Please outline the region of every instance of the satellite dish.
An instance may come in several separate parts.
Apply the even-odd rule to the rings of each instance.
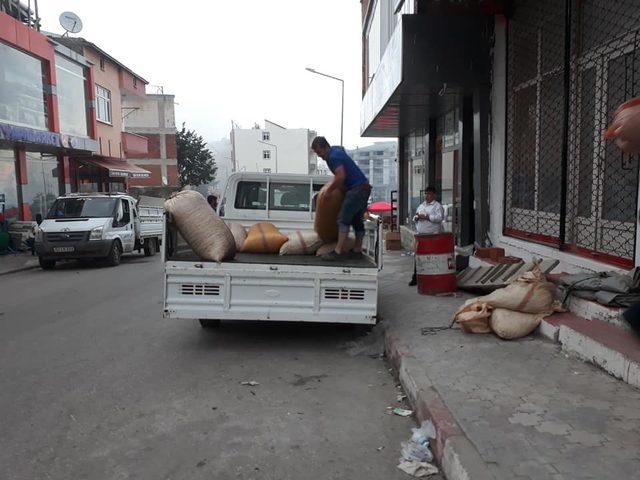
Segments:
[[[81,20],[78,15],[70,11],[66,11],[61,14],[59,18],[60,25],[65,29],[67,33],[79,33],[82,29],[83,25]]]

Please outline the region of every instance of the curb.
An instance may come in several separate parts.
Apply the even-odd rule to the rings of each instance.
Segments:
[[[419,363],[408,355],[398,338],[386,329],[384,341],[386,355],[395,371],[415,412],[419,422],[431,419],[436,429],[436,439],[431,441],[431,445],[435,460],[440,466],[447,480],[494,480],[494,477],[472,442],[467,437],[457,422]]]
[[[39,265],[35,264],[36,265],[32,265],[17,267],[12,269],[0,271],[0,276],[2,276],[10,274],[28,270],[35,269],[39,267]]]

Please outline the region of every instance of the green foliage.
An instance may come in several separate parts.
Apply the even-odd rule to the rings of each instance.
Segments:
[[[194,186],[210,183],[214,180],[217,169],[213,156],[202,137],[192,130],[187,130],[184,123],[181,130],[177,131],[176,135],[177,153],[177,163],[181,186],[189,185]]]

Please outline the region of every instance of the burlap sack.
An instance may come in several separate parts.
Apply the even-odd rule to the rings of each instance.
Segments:
[[[246,240],[244,242],[241,251],[244,253],[278,253],[283,244],[289,239],[284,235],[270,222],[261,222],[254,225],[249,229]]]
[[[318,249],[322,245],[322,241],[316,232],[308,231],[296,231],[288,235],[288,241],[281,246],[280,251],[280,255],[314,255]]]
[[[227,225],[232,234],[234,238],[237,251],[240,251],[247,237],[247,233],[245,228],[239,223],[235,222],[228,222]]]
[[[550,312],[554,310],[554,284],[547,282],[545,276],[537,266],[532,271],[526,272],[506,287],[497,290],[488,295],[476,298],[475,301],[487,303],[491,308],[503,308],[514,311],[526,313],[539,313]]]
[[[497,308],[492,311],[490,319],[490,326],[492,331],[501,338],[506,339],[517,339],[528,335],[534,331],[540,324],[546,314],[516,312],[501,308]]]
[[[201,194],[196,191],[184,190],[173,194],[165,203],[165,208],[170,214],[181,235],[196,254],[204,260],[219,262],[234,258],[236,251],[236,247],[233,235],[222,219],[216,214]]]
[[[326,243],[319,247],[316,252],[316,256],[321,256],[328,253],[334,251],[337,244],[337,242],[329,242],[331,243]],[[352,237],[347,237],[344,244],[344,252],[347,252],[353,248],[355,244],[355,239]]]
[[[491,315],[490,307],[485,303],[474,301],[473,299],[467,301],[455,314],[454,318],[455,322],[459,324],[464,332],[469,333],[490,333],[491,329],[489,325],[489,319]]]
[[[337,240],[338,236],[338,216],[343,200],[344,196],[343,192],[338,189],[334,190],[328,195],[326,194],[327,184],[320,191],[317,197],[316,211],[315,213],[314,228],[320,237],[325,242],[332,242]]]

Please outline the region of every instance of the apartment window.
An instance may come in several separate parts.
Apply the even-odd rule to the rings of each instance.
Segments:
[[[57,92],[60,126],[61,133],[83,136],[87,136],[88,132],[86,104],[85,80],[85,68],[78,64],[56,54],[56,64]]]
[[[133,87],[136,88],[137,88],[137,77],[133,77]]]
[[[266,160],[270,159],[270,151],[268,150],[263,150],[263,159]]]
[[[381,0],[376,0],[369,24],[367,34],[367,38],[368,80],[371,81],[380,63],[382,53],[381,50],[381,24],[380,20]]]
[[[271,173],[271,168],[264,168],[263,171],[263,173]]]
[[[100,121],[106,123],[111,123],[111,92],[107,89],[101,86],[96,84],[96,118]]]
[[[262,140],[265,141],[269,141],[270,139],[270,132],[266,131],[263,131],[262,134]]]
[[[105,59],[104,57],[100,57],[99,66],[100,64],[100,68],[103,72],[105,69]]]

